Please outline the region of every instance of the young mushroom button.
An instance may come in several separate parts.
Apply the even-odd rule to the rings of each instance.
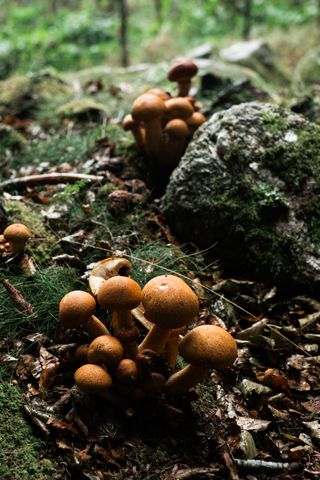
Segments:
[[[21,252],[24,248],[27,241],[30,237],[30,232],[28,228],[23,224],[16,223],[10,225],[4,230],[3,235],[5,242],[9,242],[9,251],[14,254]]]
[[[179,344],[179,351],[181,355],[189,365],[172,375],[166,382],[166,391],[169,393],[183,393],[191,388],[204,379],[210,369],[224,369],[230,367],[234,362],[237,356],[237,346],[235,341],[229,333],[220,327],[209,325],[201,325],[188,332]]]
[[[124,345],[125,357],[134,358],[137,352],[137,347],[136,340],[139,334],[134,324],[131,310],[135,308],[140,304],[141,298],[141,288],[135,281],[128,277],[124,277],[118,275],[110,278],[103,283],[98,291],[97,298],[99,304],[104,308],[112,313],[112,325],[115,331],[115,336],[120,338]]]
[[[109,332],[103,323],[93,315],[96,307],[96,302],[93,296],[86,292],[79,290],[68,292],[61,300],[59,306],[59,318],[62,328],[66,329],[83,327],[89,334],[93,338],[100,335],[108,334]]]
[[[146,135],[145,142],[145,150],[148,155],[157,157],[161,149],[162,139],[162,128],[161,121],[166,109],[164,101],[159,97],[155,95],[146,93],[140,96],[133,103],[131,112],[132,118],[138,122],[143,122],[145,126],[145,131]]]
[[[145,311],[144,316],[154,324],[149,332],[139,347],[139,350],[150,349],[157,353],[158,355],[162,352],[169,337],[172,329],[176,329],[188,324],[196,317],[199,307],[198,299],[196,295],[193,291],[181,278],[174,275],[160,275],[150,280],[145,286],[142,291],[142,302]]]
[[[108,393],[110,388],[112,384],[112,379],[110,375],[106,372],[104,368],[98,365],[92,364],[86,364],[82,366],[75,372],[74,377],[76,384],[80,390],[87,393],[94,394],[107,398],[110,397]]]
[[[122,358],[123,354],[123,347],[118,339],[110,335],[103,335],[94,339],[92,343],[89,346],[87,354],[88,362],[94,364],[103,364],[107,366],[115,366],[119,363]]]

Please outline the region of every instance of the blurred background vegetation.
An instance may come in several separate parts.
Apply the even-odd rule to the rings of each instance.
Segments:
[[[264,36],[276,47],[280,45],[287,64],[302,56],[306,48],[319,43],[320,17],[320,0],[183,0],[72,0],[0,0],[0,78],[5,78],[15,72],[28,72],[50,67],[63,71],[77,70],[99,64],[106,64],[114,66],[133,64],[140,62],[152,62],[171,59],[175,56],[184,54],[194,46],[210,41],[217,49],[241,38]],[[285,49],[290,37],[290,53]]]

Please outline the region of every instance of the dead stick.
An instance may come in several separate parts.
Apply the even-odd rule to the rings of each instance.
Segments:
[[[23,312],[25,314],[29,316],[34,315],[34,309],[33,307],[23,296],[10,282],[9,280],[5,279],[1,281],[4,287],[7,291],[12,299],[16,304],[19,310]]]
[[[4,182],[0,183],[0,189],[11,188],[23,188],[39,184],[46,184],[69,183],[74,183],[78,181],[83,180],[94,183],[98,183],[104,180],[104,176],[99,176],[83,174],[73,173],[52,173],[50,174],[25,176],[20,178],[20,177],[8,180]]]
[[[291,463],[283,462],[279,462],[259,460],[249,459],[238,459],[234,459],[235,464],[241,468],[255,469],[259,469],[280,470],[286,470],[290,471],[299,469],[299,464],[295,462]]]

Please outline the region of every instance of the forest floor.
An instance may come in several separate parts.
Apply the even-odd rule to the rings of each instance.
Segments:
[[[213,248],[203,251],[174,237],[161,213],[160,198],[154,197],[146,163],[134,148],[131,136],[119,127],[119,121],[130,105],[123,106],[122,96],[136,91],[128,81],[108,84],[87,81],[87,92],[107,91],[108,116],[92,111],[79,116],[59,116],[47,110],[27,108],[21,113],[11,112],[4,117],[5,124],[16,128],[26,141],[7,146],[4,153],[6,160],[1,199],[0,222],[2,230],[7,223],[22,222],[28,226],[32,235],[24,255],[2,259],[0,264],[1,292],[0,315],[0,479],[41,479],[189,480],[194,479],[315,479],[320,477],[319,366],[319,324],[320,298],[312,298],[304,292],[283,296],[274,285],[259,283],[243,278],[226,278]],[[233,367],[225,372],[213,372],[208,379],[187,395],[180,397],[152,396],[123,408],[112,405],[101,399],[82,394],[74,387],[73,374],[77,366],[73,358],[74,348],[89,338],[82,332],[61,332],[58,322],[58,308],[60,299],[72,289],[88,290],[88,273],[93,263],[111,256],[126,257],[132,264],[132,276],[142,287],[151,277],[168,272],[180,275],[194,288],[200,298],[200,312],[194,324],[213,324],[226,328],[237,340],[239,355]],[[70,183],[65,176],[74,173],[93,176]],[[100,308],[96,314],[109,325],[109,315]],[[38,175],[38,180],[16,183],[15,178],[25,179],[29,175]],[[59,184],[50,181],[51,174],[61,174]],[[147,329],[137,320],[142,339]],[[182,368],[183,360],[179,357],[178,366]]]

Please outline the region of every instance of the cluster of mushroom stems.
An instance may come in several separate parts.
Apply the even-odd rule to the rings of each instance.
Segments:
[[[90,275],[89,282],[91,293],[79,290],[70,292],[63,297],[59,306],[59,316],[62,329],[79,328],[86,330],[91,339],[91,343],[78,346],[74,358],[82,364],[75,372],[74,377],[76,384],[80,390],[107,398],[118,403],[119,398],[138,400],[148,395],[159,395],[163,393],[171,395],[183,394],[203,379],[210,369],[223,369],[231,366],[236,358],[237,350],[236,342],[230,334],[222,328],[212,325],[201,325],[192,329],[183,338],[181,332],[197,317],[199,305],[197,296],[184,280],[174,275],[161,275],[153,278],[142,288],[133,279],[128,276],[131,272],[131,263],[125,259],[110,258],[99,262]],[[144,316],[152,326],[142,342],[138,343],[140,334],[131,311],[143,305]],[[112,314],[110,332],[106,325],[94,315],[97,304]],[[174,373],[178,351],[189,365]],[[158,370],[156,366],[159,359],[166,365],[168,374]]]
[[[2,234],[0,236],[0,257],[4,257],[18,254],[23,252],[26,243],[30,237],[30,232],[26,225],[19,223],[15,223],[6,227]]]
[[[177,97],[172,97],[170,93],[160,88],[152,88],[141,95],[133,102],[131,113],[125,116],[122,125],[125,130],[131,130],[135,138],[137,149],[145,154],[156,165],[172,170],[177,166],[189,142],[197,128],[206,121],[206,117],[199,111],[200,105],[189,94],[192,79],[196,74],[198,69],[191,59],[182,59],[173,63],[168,72],[168,80],[177,82],[178,88]]]

